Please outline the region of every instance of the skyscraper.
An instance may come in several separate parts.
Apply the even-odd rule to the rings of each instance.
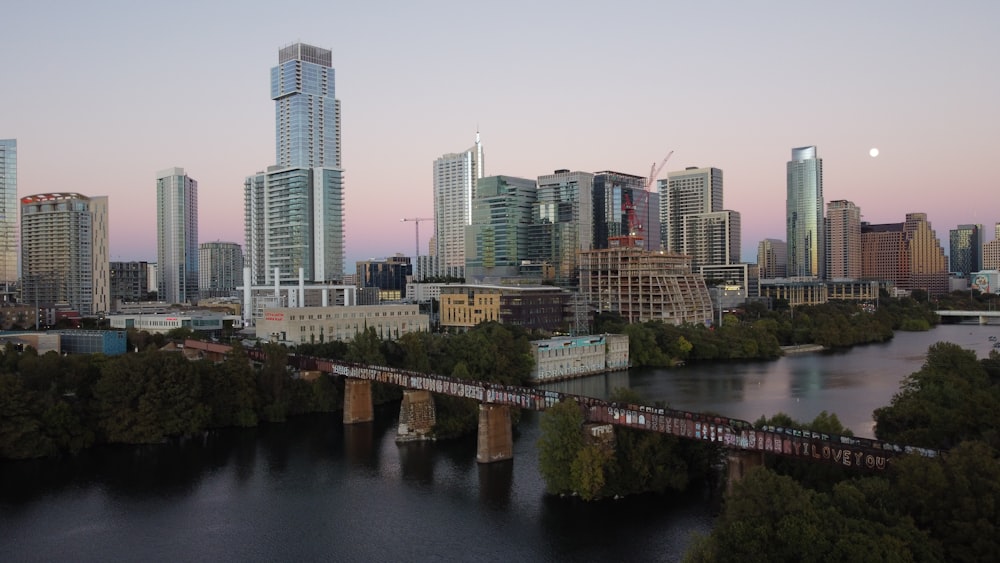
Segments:
[[[18,226],[17,217],[18,202],[17,191],[17,144],[15,139],[0,139],[0,291],[5,291],[18,279],[17,262],[17,230]]]
[[[201,243],[198,250],[199,274],[199,298],[216,297],[232,297],[236,295],[236,288],[243,284],[243,256],[241,246],[235,243],[217,241],[213,242]]]
[[[157,172],[156,190],[157,198],[157,262],[159,270],[158,289],[158,300],[170,303],[198,303],[198,198],[197,181],[187,175],[183,168],[174,167]]]
[[[472,223],[472,205],[478,180],[484,177],[484,155],[478,131],[474,145],[461,153],[449,153],[435,160],[433,169],[434,181],[434,210],[437,271],[437,275],[464,278],[465,274],[466,245],[465,240],[466,227]]]
[[[593,182],[594,230],[593,249],[609,248],[611,239],[618,237],[629,236],[641,241],[641,248],[648,250],[660,250],[660,197],[658,193],[645,190],[647,180],[640,176],[612,171],[602,171],[595,173]]]
[[[335,97],[335,79],[331,51],[301,43],[295,43],[279,50],[279,65],[271,69],[271,96],[275,103],[276,133],[276,164],[247,178],[244,185],[245,202],[245,260],[251,271],[251,284],[273,284],[274,268],[279,270],[279,282],[297,280],[300,267],[306,279],[316,282],[343,280],[345,255],[343,172],[341,168],[340,103]]]
[[[520,273],[519,267],[528,257],[532,232],[532,219],[537,197],[537,185],[535,180],[503,176],[491,176],[478,180],[472,211],[472,222],[466,231],[466,247],[470,252],[466,255],[466,281],[497,277],[514,277]]]
[[[741,217],[738,212],[729,210],[713,212],[688,214],[681,217],[680,239],[684,242],[679,252],[690,257],[692,261],[692,267],[696,269],[702,266],[716,266],[740,263],[741,233]]]
[[[905,290],[925,290],[931,295],[947,293],[948,289],[947,261],[939,241],[927,218],[925,213],[907,213],[904,223],[876,224],[863,223],[861,228],[862,248],[862,279],[888,281]]]
[[[682,171],[669,172],[667,180],[659,180],[661,229],[663,233],[664,249],[677,253],[684,253],[683,226],[683,217],[693,214],[719,212],[723,210],[723,172],[717,168],[707,168],[689,167]]]
[[[861,238],[861,211],[853,202],[842,200],[837,200],[827,203],[826,226],[826,278],[831,279],[859,279],[862,271]]]
[[[759,242],[757,257],[760,278],[764,279],[785,278],[787,275],[787,247],[786,242],[778,239],[768,238]]]
[[[529,259],[548,265],[546,269],[551,275],[545,277],[561,287],[576,287],[578,283],[578,252],[593,249],[593,173],[561,169],[552,174],[538,177],[536,210],[533,215],[534,231],[530,241]]]
[[[983,264],[983,224],[967,224],[965,225],[958,225],[956,229],[951,230],[949,234],[950,252],[950,271],[967,277],[970,273],[981,271]]]
[[[92,315],[109,310],[110,285],[108,243],[108,200],[107,196],[89,197],[76,193],[49,193],[22,197],[21,203],[22,300],[29,303],[37,303],[44,308],[67,306],[85,316]]]
[[[791,277],[802,277],[821,278],[825,277],[824,266],[824,242],[823,209],[822,160],[818,158],[815,146],[792,148],[791,160],[787,164],[786,224],[788,261],[787,274]]]

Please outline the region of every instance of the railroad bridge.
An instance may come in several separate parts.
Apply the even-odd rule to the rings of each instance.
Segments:
[[[343,422],[347,425],[374,421],[371,385],[373,381],[404,387],[396,441],[401,442],[429,437],[435,421],[433,393],[476,400],[479,404],[477,462],[488,463],[510,459],[513,455],[510,407],[542,411],[566,399],[573,399],[580,405],[585,420],[591,424],[630,428],[718,444],[728,450],[730,481],[739,479],[748,468],[762,463],[764,453],[806,461],[833,464],[862,471],[883,471],[891,457],[910,453],[931,457],[939,456],[939,451],[864,438],[777,427],[754,428],[750,422],[708,413],[692,412],[639,404],[626,404],[529,387],[502,385],[380,366],[366,365],[307,356],[289,355],[289,364],[300,370],[313,370],[344,378]],[[188,340],[184,346],[201,350],[220,359],[230,347]],[[247,349],[250,359],[263,362],[265,353],[259,349]]]

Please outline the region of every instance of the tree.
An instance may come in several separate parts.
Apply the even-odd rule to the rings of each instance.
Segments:
[[[546,484],[546,490],[552,494],[568,494],[576,491],[572,470],[573,464],[584,444],[582,432],[583,415],[578,404],[573,399],[566,399],[545,411],[540,420],[541,435],[537,444],[539,459],[539,469]],[[582,467],[577,472],[584,471]]]

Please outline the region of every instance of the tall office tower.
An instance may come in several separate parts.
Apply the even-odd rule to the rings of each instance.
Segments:
[[[159,277],[158,282],[158,300],[170,303],[197,303],[199,278],[198,271],[198,198],[197,181],[186,174],[183,168],[173,167],[158,172],[156,184],[157,204],[157,241]]]
[[[970,273],[980,271],[983,266],[983,224],[964,224],[949,232],[950,252],[950,271],[967,277]]]
[[[472,208],[477,181],[484,177],[484,155],[479,133],[477,131],[475,144],[464,152],[446,154],[436,160],[433,167],[435,236],[438,276],[465,277],[466,244],[465,240],[466,228],[472,221]]]
[[[608,248],[612,237],[630,236],[641,240],[641,248],[649,250],[660,250],[660,197],[658,193],[644,190],[647,180],[640,176],[611,171],[596,172],[593,179],[594,230],[593,249]]]
[[[692,267],[696,270],[702,266],[714,266],[735,264],[740,262],[741,235],[741,218],[739,213],[731,210],[724,210],[716,212],[695,213],[682,216],[679,237],[684,244],[678,252],[689,256],[692,261]]]
[[[331,51],[300,43],[279,49],[279,65],[271,69],[271,97],[275,102],[276,132],[276,164],[247,178],[244,183],[245,207],[245,261],[251,272],[251,283],[257,285],[297,281],[302,268],[306,279],[316,282],[341,281],[345,273],[344,186],[341,164],[340,103],[335,97],[335,79]],[[277,267],[279,280],[273,279]]]
[[[825,274],[824,269],[823,209],[822,160],[818,158],[815,146],[792,148],[791,160],[787,164],[786,229],[786,239],[788,250],[788,277],[798,277],[824,278]]]
[[[987,243],[983,244],[982,250],[983,254],[982,270],[1000,270],[1000,223],[996,223],[995,228],[994,239]]]
[[[237,287],[243,285],[243,252],[238,243],[217,241],[213,242],[201,243],[198,250],[199,298],[222,297],[237,297]]]
[[[108,200],[106,196],[89,197],[76,193],[49,193],[22,197],[21,205],[22,300],[28,303],[35,303],[44,308],[67,306],[85,316],[93,315],[109,310],[110,293],[108,243]]]
[[[537,185],[535,180],[504,176],[492,176],[478,180],[472,211],[472,221],[466,230],[466,260],[465,269],[467,281],[518,276],[520,263],[528,258],[532,228],[533,213],[537,199]]]
[[[15,139],[0,139],[0,290],[6,298],[12,285],[16,282],[18,277],[17,264],[17,211],[18,207],[17,186],[17,144]]]
[[[658,190],[661,196],[660,203],[660,219],[663,236],[663,248],[676,253],[684,253],[683,226],[683,218],[690,214],[719,212],[723,210],[723,174],[719,168],[707,168],[689,167],[684,170],[668,173],[667,179],[658,181]]]
[[[761,241],[758,246],[757,261],[760,279],[766,279],[785,278],[787,275],[787,247],[786,242],[778,239],[768,238]]]
[[[530,241],[529,258],[545,265],[544,278],[561,287],[577,287],[579,278],[577,252],[593,249],[593,173],[561,169],[549,175],[539,176],[537,180],[537,201],[533,215],[534,233]]]
[[[947,263],[942,247],[924,213],[908,213],[904,223],[874,224],[863,223],[861,228],[862,248],[862,279],[888,281],[905,290],[924,290],[933,295],[948,293],[948,278]]]
[[[862,270],[861,239],[861,211],[854,203],[844,200],[837,200],[827,203],[826,222],[826,278],[831,279],[860,279]]]

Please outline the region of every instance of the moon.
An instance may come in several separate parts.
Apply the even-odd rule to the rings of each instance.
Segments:
[[[869,152],[870,156],[873,158],[877,157],[879,154],[879,150],[876,148],[871,148]]]

